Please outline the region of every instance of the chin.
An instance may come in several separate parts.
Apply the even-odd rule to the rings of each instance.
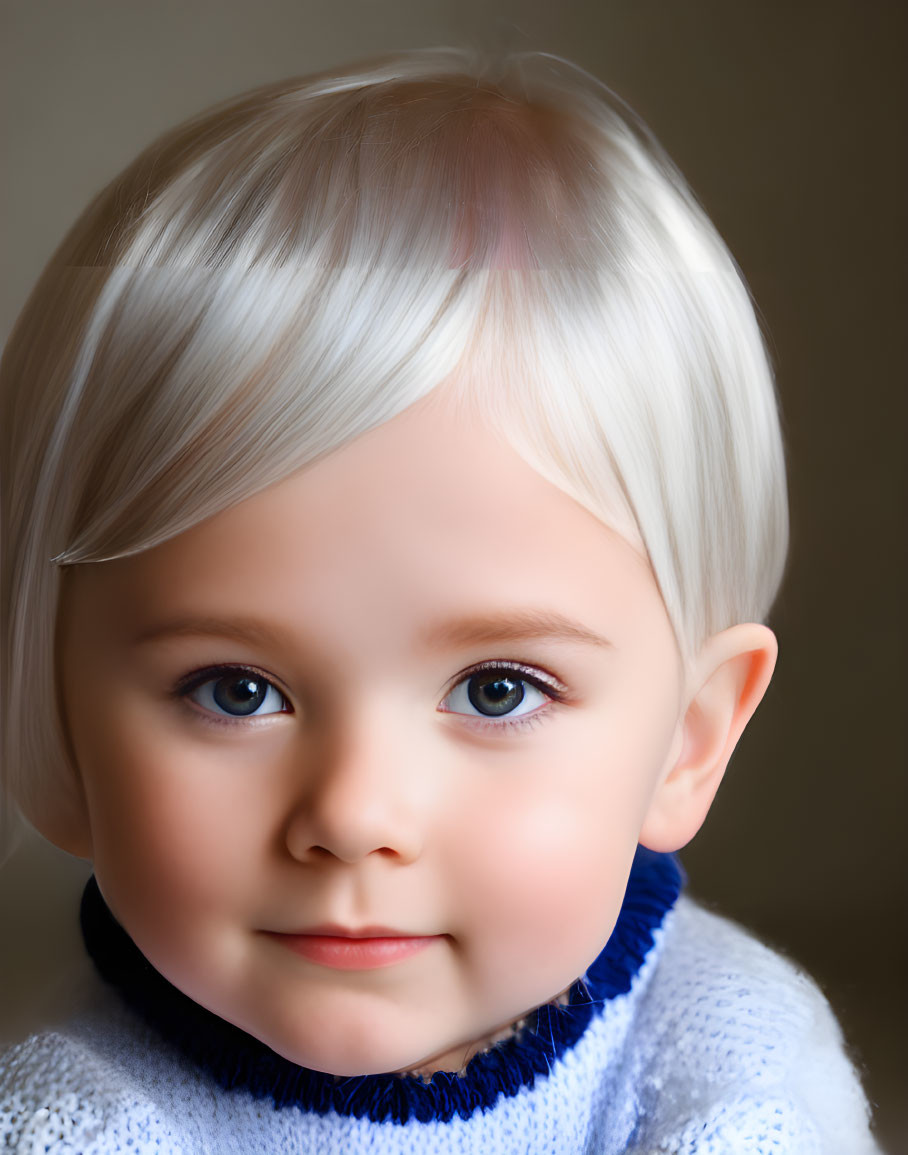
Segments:
[[[329,1040],[319,1040],[319,1045],[313,1045],[312,1040],[301,1043],[286,1039],[261,1038],[264,1043],[288,1061],[311,1070],[340,1077],[363,1076],[393,1073],[405,1073],[408,1068],[418,1068],[429,1052],[412,1044],[407,1046],[405,1040],[384,1038],[373,1042],[361,1039],[344,1038],[339,1034]]]

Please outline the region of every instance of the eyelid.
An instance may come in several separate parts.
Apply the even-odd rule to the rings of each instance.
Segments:
[[[461,671],[452,678],[443,693],[443,697],[447,697],[460,682],[474,674],[487,670],[509,670],[521,674],[525,679],[544,691],[549,692],[555,700],[565,700],[570,694],[569,688],[551,673],[537,666],[510,659],[491,659],[476,663]]]
[[[253,674],[271,684],[276,688],[289,700],[289,693],[278,678],[259,667],[245,662],[234,662],[230,663],[218,663],[197,669],[181,677],[173,688],[175,693],[184,694],[189,690],[195,688],[208,680],[227,673],[237,672]]]

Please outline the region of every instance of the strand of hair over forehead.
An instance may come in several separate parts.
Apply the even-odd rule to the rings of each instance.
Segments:
[[[290,367],[300,364],[323,402],[318,422],[309,405],[284,427],[301,451],[291,463],[250,426],[280,470],[268,469],[265,484],[312,455],[311,430],[329,448],[384,420],[434,387],[464,353],[488,338],[498,381],[477,395],[482,408],[507,409],[556,468],[585,461],[582,478],[566,478],[601,513],[604,495],[619,493],[641,523],[640,501],[681,504],[667,483],[691,474],[691,508],[707,511],[703,487],[738,488],[767,469],[704,468],[698,448],[709,444],[741,453],[727,420],[729,386],[768,376],[762,343],[739,272],[659,148],[629,128],[604,85],[555,57],[526,54],[497,65],[498,92],[468,54],[449,51],[411,54],[360,74],[325,77],[302,87],[262,90],[274,116],[293,106],[286,129],[234,151],[224,141],[220,164],[209,150],[170,183],[141,221],[126,255],[127,265],[217,271],[219,318],[231,318],[230,293],[245,313],[253,290],[262,316],[232,328],[243,348],[248,326],[266,352],[290,339]],[[700,636],[710,624],[693,610],[693,580],[677,557],[696,536],[674,517],[640,525],[673,617],[692,621],[683,636]],[[639,456],[639,435],[649,427],[662,434],[633,485],[616,465],[614,446],[627,432],[626,453]],[[742,519],[711,511],[700,535],[702,560],[716,565],[715,529],[735,536]],[[744,400],[764,431],[775,419],[772,389],[764,385]],[[214,328],[206,325],[181,363],[188,370]],[[563,416],[571,408],[593,417],[593,429],[570,427]],[[282,310],[280,301],[308,302],[310,323],[301,326],[298,309]],[[738,312],[711,332],[706,297],[716,312]],[[280,274],[271,290],[249,276],[267,269]],[[297,115],[305,101],[317,120],[300,131]],[[656,407],[682,410],[660,431]],[[582,345],[591,346],[588,364],[566,366]],[[730,609],[713,587],[709,600],[725,618]],[[225,359],[237,363],[237,350],[220,334]],[[650,349],[633,360],[642,327]],[[608,381],[594,380],[607,351]],[[621,387],[639,394],[630,413]],[[747,599],[765,614],[767,596]],[[521,102],[541,90],[534,111]],[[341,431],[326,396],[348,426]],[[731,379],[699,381],[718,370]],[[447,87],[430,79],[449,71]],[[761,542],[752,561],[767,557]],[[158,291],[171,298],[172,283]]]
[[[598,81],[556,57],[527,53],[485,64],[470,52],[410,52],[345,71],[271,85],[216,107],[162,137],[101,194],[65,240],[9,341],[7,397],[28,389],[31,412],[10,400],[10,467],[20,499],[7,536],[13,621],[7,719],[22,719],[14,761],[50,761],[51,716],[31,708],[37,699],[52,703],[52,627],[58,584],[45,565],[98,561],[147,549],[265,487],[402,411],[441,385],[498,426],[528,461],[608,524],[632,526],[642,538],[683,651],[731,622],[764,618],[782,573],[786,535],[784,467],[771,375],[747,289],[726,249],[667,158],[629,111]],[[59,349],[76,348],[62,387]],[[15,379],[17,365],[28,365],[28,383]]]

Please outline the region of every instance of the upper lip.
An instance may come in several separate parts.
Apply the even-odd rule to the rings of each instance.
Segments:
[[[291,935],[328,936],[355,939],[371,938],[418,937],[431,937],[381,926],[368,926],[354,929],[336,924],[327,923],[288,932],[276,932]]]

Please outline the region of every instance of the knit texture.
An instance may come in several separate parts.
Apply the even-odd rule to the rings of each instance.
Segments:
[[[224,1090],[217,1075],[175,1041],[167,1041],[108,984],[97,982],[90,1005],[60,1029],[36,1035],[0,1055],[0,1136],[7,1151],[104,1154],[118,1152],[228,1155],[252,1152],[405,1155],[619,1155],[869,1155],[878,1151],[869,1134],[865,1101],[828,1004],[810,979],[734,925],[682,897],[650,932],[645,956],[620,990],[593,1007],[578,1037],[553,1050],[546,1071],[514,1076],[521,1085],[485,1097],[479,1083],[473,1109],[441,1111],[431,1118],[352,1108],[354,1100],[314,1108],[287,1101],[281,1107],[251,1084]],[[509,1039],[511,1057],[522,1043]]]

